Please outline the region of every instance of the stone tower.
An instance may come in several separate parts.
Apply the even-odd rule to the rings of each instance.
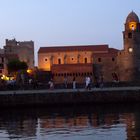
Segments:
[[[139,80],[140,82],[140,24],[138,16],[132,11],[127,17],[126,20],[125,24],[125,28],[123,32],[123,38],[124,48],[123,50],[119,52],[118,57],[118,62],[119,72],[120,80],[123,81],[135,81]]]
[[[28,66],[29,69],[33,69],[34,67],[34,42],[32,41],[24,41],[20,42],[19,40],[17,43],[16,39],[14,39],[10,40],[6,39],[6,45],[4,47],[5,55],[8,55],[6,56],[11,55],[11,56],[13,55],[17,55],[19,60],[22,61],[26,62]]]

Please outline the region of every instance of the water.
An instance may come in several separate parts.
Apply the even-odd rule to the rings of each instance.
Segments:
[[[37,108],[30,108],[10,109],[4,108],[6,109],[0,109],[0,140],[133,140],[140,139],[140,105],[135,105],[97,105],[83,106],[69,107],[65,107],[41,108],[43,107]]]

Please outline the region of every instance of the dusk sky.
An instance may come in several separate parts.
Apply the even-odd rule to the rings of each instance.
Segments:
[[[81,45],[85,45],[94,44],[92,45],[101,44],[107,44],[111,47],[117,48],[118,49],[122,49],[123,45],[122,38],[122,32],[124,29],[124,25],[127,15],[133,10],[140,18],[140,0],[0,0],[0,19],[1,23],[0,30],[0,41],[1,49],[5,43],[5,39],[11,39],[16,38],[17,41],[28,41],[33,40],[35,43],[35,53],[36,57],[35,61],[37,61],[37,54],[38,48],[42,46]]]

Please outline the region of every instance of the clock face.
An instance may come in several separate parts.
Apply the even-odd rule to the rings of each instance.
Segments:
[[[133,52],[133,48],[129,48],[128,50],[131,54]]]
[[[136,22],[130,22],[129,25],[129,29],[132,30],[136,30],[136,25],[137,27]]]

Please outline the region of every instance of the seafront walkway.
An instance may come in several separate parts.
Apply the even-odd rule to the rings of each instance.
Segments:
[[[130,87],[111,87],[95,88],[91,88],[91,90],[88,90],[84,88],[70,89],[64,89],[66,88],[60,89],[40,89],[24,90],[6,90],[0,91],[0,95],[15,94],[31,94],[35,93],[33,94],[46,93],[44,94],[51,93],[80,93],[78,92],[83,93],[89,92],[92,93],[101,92],[99,93],[106,92],[111,92],[116,91],[120,92],[129,91],[140,91],[140,86],[135,86],[137,87],[131,86],[133,87],[128,86]]]
[[[81,89],[74,89],[76,90],[70,89],[52,89],[54,90],[49,89],[31,90],[18,90],[4,91],[0,91],[0,107],[5,107],[3,106],[10,107],[17,107],[24,106],[22,107],[29,106],[54,106],[63,105],[61,106],[68,105],[87,104],[96,104],[121,103],[140,103],[140,88],[139,86],[135,87],[134,86],[132,87],[116,87],[96,88],[91,88],[91,90]]]

